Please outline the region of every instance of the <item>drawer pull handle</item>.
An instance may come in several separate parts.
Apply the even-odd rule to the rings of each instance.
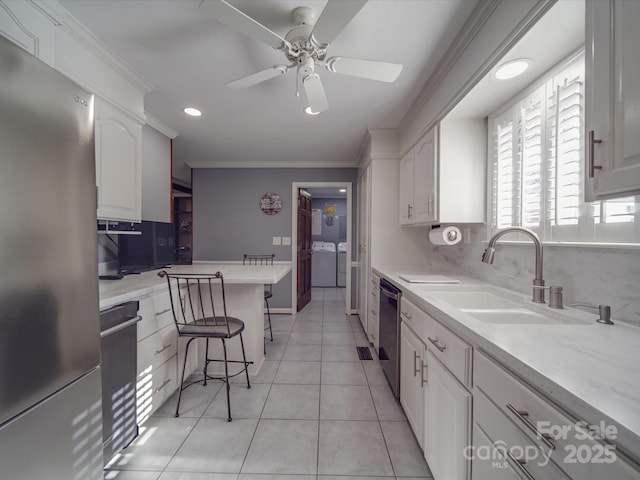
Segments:
[[[414,358],[414,377],[416,377],[419,371],[419,369],[417,366],[417,361],[419,357],[417,352],[415,351],[413,352]]]
[[[168,345],[164,345],[160,350],[156,350],[155,353],[155,355],[158,355],[165,351],[172,346],[170,345],[172,344],[166,344]]]
[[[168,309],[165,309],[159,312],[156,312],[156,316],[159,316],[171,311],[171,308],[166,308]]]
[[[441,352],[443,352],[446,350],[446,346],[442,345],[439,344],[439,340],[436,338],[434,339],[430,337],[427,337],[430,342]]]
[[[528,470],[527,471],[526,465],[526,461],[522,459],[516,459],[513,455],[509,450],[506,450],[506,454],[508,457],[518,468],[524,475],[527,479],[528,480],[536,480]]]
[[[372,309],[370,310],[373,315],[376,315],[377,314],[376,310]]]
[[[412,314],[409,313],[404,311],[401,311],[401,315],[405,317],[405,318],[409,320],[413,318]]]
[[[157,393],[159,392],[168,385],[171,381],[171,379],[166,379],[160,386],[155,389],[155,393]]]
[[[528,419],[528,412],[516,409],[512,404],[506,404],[506,406],[513,414],[517,418],[533,433],[551,450],[555,449],[555,445],[550,441],[551,436],[545,433],[541,433]]]
[[[425,375],[425,372],[427,369],[428,368],[426,363],[422,362],[421,373],[421,377],[422,385],[427,385],[428,383],[428,375]]]

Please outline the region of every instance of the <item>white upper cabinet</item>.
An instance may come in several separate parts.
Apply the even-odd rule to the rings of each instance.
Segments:
[[[98,202],[97,213],[98,219],[130,221],[135,222],[141,221],[141,196],[142,126],[131,117],[96,95],[95,100],[95,139],[96,161],[96,178]]]
[[[586,8],[586,105],[586,157],[587,161],[586,176],[585,201],[592,201],[597,199],[619,197],[640,193],[640,104],[640,63],[638,59],[638,47],[640,43],[640,31],[637,26],[640,15],[640,2],[620,0],[588,0]]]
[[[407,152],[400,160],[399,207],[400,225],[423,225],[437,221],[436,212],[436,155],[437,151],[436,138],[436,129],[432,129],[423,136],[412,149]]]
[[[417,226],[438,223],[484,223],[486,202],[485,187],[486,126],[482,120],[448,120],[444,119],[439,126],[428,131],[400,160],[399,212],[400,224],[404,226]]]
[[[52,67],[54,63],[54,24],[52,20],[44,15],[35,5],[27,2],[7,1],[0,0],[0,33],[19,46]]]

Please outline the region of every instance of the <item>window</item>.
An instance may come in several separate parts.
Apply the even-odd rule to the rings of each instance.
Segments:
[[[555,68],[542,79],[527,89],[508,105],[489,117],[491,213],[490,235],[503,228],[514,225],[527,227],[537,232],[542,240],[548,242],[640,243],[640,197],[631,197],[584,204],[584,53],[582,52]]]

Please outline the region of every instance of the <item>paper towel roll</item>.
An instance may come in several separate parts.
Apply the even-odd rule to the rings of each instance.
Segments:
[[[461,231],[458,227],[454,226],[443,227],[433,228],[429,233],[429,238],[431,242],[435,245],[454,245],[458,243],[462,240],[462,235]]]

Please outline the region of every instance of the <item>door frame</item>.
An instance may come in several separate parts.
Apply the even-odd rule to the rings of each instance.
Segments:
[[[297,205],[298,195],[298,189],[329,188],[344,188],[348,191],[346,193],[347,205],[347,242],[346,263],[347,267],[346,274],[345,301],[345,314],[357,313],[351,309],[351,298],[352,294],[351,287],[352,280],[351,276],[352,270],[352,223],[353,219],[352,204],[352,182],[292,182],[292,220],[291,222],[292,228],[291,254],[292,262],[292,298],[291,296],[292,313],[296,313],[295,308],[297,297],[297,246],[298,237],[297,220],[297,208],[293,208]]]

